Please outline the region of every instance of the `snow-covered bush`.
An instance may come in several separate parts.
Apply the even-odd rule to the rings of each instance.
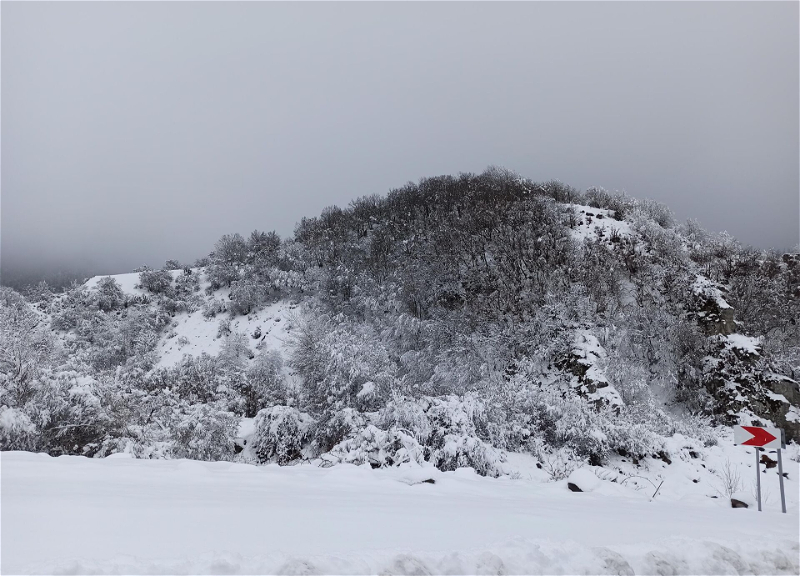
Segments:
[[[270,350],[259,353],[246,371],[246,377],[243,381],[244,387],[242,391],[245,398],[245,415],[252,418],[260,409],[276,405],[288,405],[290,398],[290,394],[283,377],[283,362],[280,352]]]
[[[55,342],[52,334],[47,330],[43,320],[17,292],[0,286],[0,402],[22,405],[29,394],[29,385],[51,362],[56,352]]]
[[[379,413],[378,421],[381,427],[388,429],[393,428],[402,431],[422,443],[426,443],[432,432],[432,427],[425,410],[427,403],[396,395]]]
[[[568,448],[581,458],[589,459],[592,464],[601,465],[611,453],[620,451],[639,457],[658,452],[663,449],[663,444],[651,425],[647,411],[640,411],[622,407],[617,409],[590,402],[576,393],[567,383],[556,380],[545,384],[528,380],[531,376],[525,369],[508,383],[508,394],[498,398],[499,406],[492,408],[488,415],[491,419],[489,428],[493,438],[501,437],[511,444],[510,448],[527,450],[535,453],[540,449],[541,443],[553,449]]]
[[[240,276],[239,268],[236,264],[230,263],[213,261],[212,263],[205,267],[205,275],[210,284],[207,290],[207,292],[216,290],[223,287],[230,287],[233,282],[237,280]]]
[[[235,441],[240,419],[231,412],[218,409],[214,404],[196,404],[188,407],[185,412],[180,415],[172,428],[172,435],[174,439],[173,456],[177,458],[184,458],[209,461],[230,460],[234,454]]]
[[[139,383],[141,387],[153,390],[170,390],[176,397],[184,400],[191,404],[211,402],[218,399],[217,393],[220,385],[224,380],[224,372],[217,359],[205,352],[196,357],[185,354],[177,366],[157,369],[146,381]]]
[[[154,294],[162,294],[167,292],[172,286],[172,275],[169,270],[153,270],[146,268],[139,273],[139,285],[144,289]]]
[[[243,264],[246,260],[248,252],[248,248],[247,241],[238,233],[223,235],[217,242],[214,247],[213,256],[214,261],[218,262],[234,264]]]
[[[473,436],[448,434],[443,437],[441,446],[432,450],[428,459],[432,463],[439,469],[445,471],[455,470],[464,467],[471,467],[480,475],[496,477],[503,474],[501,464],[506,461],[504,454],[485,442]]]
[[[246,315],[257,308],[262,302],[265,296],[263,287],[252,278],[237,280],[231,283],[230,299],[230,304],[229,308],[231,315]]]
[[[184,268],[180,274],[175,277],[175,290],[178,295],[186,295],[193,294],[199,291],[199,274],[194,273],[191,268]]]
[[[247,336],[239,332],[232,332],[223,341],[218,358],[219,363],[222,368],[231,371],[241,372],[244,368],[246,360],[254,357],[253,353],[249,349]]]
[[[375,403],[375,397],[384,397],[396,379],[397,367],[377,333],[368,325],[348,322],[342,315],[332,319],[324,315],[314,316],[308,314],[299,324],[295,334],[292,349],[291,365],[303,378],[303,393],[305,401],[313,413],[318,414],[343,408]],[[365,384],[371,383],[365,392]]]
[[[593,187],[587,190],[584,195],[586,203],[590,206],[614,211],[614,217],[618,220],[623,220],[630,210],[634,209],[634,200],[623,193],[610,193],[603,188]]]
[[[425,445],[429,447],[428,460],[441,470],[454,470],[460,467],[472,467],[478,473],[482,475],[496,476],[501,474],[500,466],[505,460],[505,455],[485,442],[482,438],[488,438],[488,424],[483,403],[470,394],[462,398],[452,397],[432,399],[426,415],[432,429]]]
[[[0,450],[31,450],[35,448],[37,441],[36,430],[35,426],[24,412],[18,409],[5,406],[0,406]]]
[[[79,340],[91,345],[89,355],[90,362],[97,370],[108,370],[124,364],[129,360],[138,361],[146,359],[151,360],[148,356],[155,348],[161,331],[170,321],[170,315],[160,308],[144,306],[132,306],[123,311],[119,317],[108,315],[101,315],[79,323],[75,330]],[[73,345],[78,345],[79,341],[73,341]]]
[[[100,279],[97,285],[97,301],[99,309],[104,312],[109,312],[120,308],[124,303],[124,294],[115,279],[110,276]]]
[[[39,308],[45,310],[52,301],[55,295],[49,284],[44,280],[29,286],[23,291],[23,293],[26,299],[31,303],[35,305]]]
[[[249,237],[247,241],[247,246],[248,260],[259,264],[263,266],[268,266],[273,264],[277,258],[277,252],[280,246],[281,242],[280,236],[274,231],[266,233],[254,230]]]
[[[636,210],[640,211],[663,228],[672,228],[675,224],[674,213],[666,205],[650,199],[642,199],[636,201]]]
[[[309,415],[287,406],[274,406],[260,410],[255,418],[253,435],[250,442],[251,450],[261,463],[276,462],[282,465],[288,464],[301,458],[303,449],[310,441],[315,421]]]
[[[605,372],[610,382],[612,382],[622,401],[627,405],[644,402],[651,396],[651,391],[648,371],[640,363],[632,362],[627,359],[613,356],[609,360]]]
[[[208,319],[213,317],[226,311],[227,307],[226,303],[221,300],[217,299],[211,299],[206,302],[203,307],[203,316]]]
[[[363,415],[351,408],[345,408],[334,413],[326,420],[318,422],[314,430],[314,447],[318,452],[323,453],[330,451],[333,447],[341,442],[349,436],[363,429],[367,421]]]
[[[101,385],[92,378],[68,371],[60,372],[42,371],[35,380],[28,381],[26,396],[3,394],[0,399],[2,414],[0,425],[3,429],[2,449],[24,449],[42,451],[55,455],[92,453],[108,425],[108,417],[101,402]]]
[[[548,475],[551,481],[557,481],[567,479],[577,467],[580,460],[576,454],[570,448],[562,448],[549,451],[543,447],[539,447],[535,454],[542,468]]]
[[[230,318],[224,318],[219,322],[216,337],[219,338],[225,338],[231,335],[231,322]]]
[[[335,463],[368,464],[374,468],[379,468],[395,466],[407,463],[423,464],[425,460],[424,450],[417,440],[401,429],[382,430],[374,425],[369,424],[364,427],[339,443],[328,452],[322,455],[322,461],[331,464]]]
[[[240,234],[223,235],[216,243],[209,263],[205,268],[206,277],[210,284],[210,290],[215,290],[224,287],[230,287],[232,283],[240,278],[240,268],[245,262],[247,258],[247,243]]]

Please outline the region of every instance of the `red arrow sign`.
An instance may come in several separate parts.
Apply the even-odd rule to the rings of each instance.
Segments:
[[[763,428],[750,426],[741,426],[754,437],[742,443],[742,445],[755,446],[761,447],[777,439],[775,435],[772,434]]]

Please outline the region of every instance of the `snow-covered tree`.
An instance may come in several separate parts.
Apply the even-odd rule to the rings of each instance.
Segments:
[[[105,312],[113,311],[121,307],[124,303],[125,298],[121,288],[114,278],[109,276],[100,279],[97,285],[97,300],[99,309]]]
[[[246,375],[244,394],[246,403],[245,415],[252,418],[260,409],[272,406],[289,404],[290,392],[286,385],[283,375],[283,360],[279,351],[267,350],[257,355],[247,370]]]
[[[172,273],[168,270],[153,270],[146,268],[139,273],[139,283],[142,288],[154,294],[162,294],[167,292],[172,285]]]

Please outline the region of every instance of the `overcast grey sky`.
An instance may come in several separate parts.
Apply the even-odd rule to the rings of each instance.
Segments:
[[[140,264],[160,265],[167,257],[190,261],[209,252],[220,234],[257,228],[289,235],[299,218],[365,194],[380,193],[423,176],[481,170],[491,163],[504,166],[536,180],[558,179],[582,189],[594,185],[668,203],[680,218],[696,217],[710,230],[727,230],[747,244],[788,248],[798,243],[798,84],[798,3],[274,3],[3,3],[2,12],[2,264],[4,273],[75,266],[103,273],[125,272]]]

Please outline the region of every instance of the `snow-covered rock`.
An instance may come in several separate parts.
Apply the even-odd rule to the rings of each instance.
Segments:
[[[732,508],[757,508],[757,501],[751,494],[741,491],[732,494],[730,499]]]
[[[601,482],[601,480],[588,468],[585,467],[574,470],[570,475],[567,480],[568,485],[573,485],[569,487],[572,491],[591,492],[598,488]],[[579,490],[573,490],[572,486],[577,487]]]

